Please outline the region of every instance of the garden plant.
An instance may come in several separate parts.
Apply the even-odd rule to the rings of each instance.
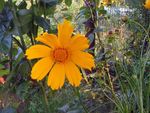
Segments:
[[[150,113],[150,0],[0,0],[0,113]]]

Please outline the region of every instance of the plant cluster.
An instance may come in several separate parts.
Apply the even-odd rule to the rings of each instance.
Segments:
[[[66,0],[1,0],[0,3],[0,113],[150,113],[150,15],[150,0]]]

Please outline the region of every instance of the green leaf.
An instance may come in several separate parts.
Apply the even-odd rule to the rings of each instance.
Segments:
[[[71,6],[72,2],[72,0],[65,0],[65,4],[68,6]]]
[[[18,12],[19,15],[22,16],[31,15],[32,11],[27,9],[20,9]]]
[[[89,18],[90,16],[90,9],[85,7],[86,6],[84,6],[80,8],[80,11],[76,17],[76,19],[81,18],[79,17],[85,16],[85,18]]]
[[[72,15],[67,13],[64,14],[64,15],[66,19],[71,21],[72,19]]]
[[[45,7],[47,9],[57,5],[58,1],[59,0],[39,0],[39,5],[44,8]]]
[[[0,52],[7,53],[8,53],[11,47],[12,37],[12,35],[8,33],[9,34],[4,33],[6,34],[2,33],[0,33]]]
[[[21,33],[22,35],[28,33],[29,31],[30,29],[31,31],[32,25],[33,24],[29,23],[24,25],[18,28],[21,29]]]
[[[0,0],[0,10],[1,12],[4,6],[5,2],[4,0]]]
[[[0,65],[0,69],[1,69],[5,68],[1,63]]]
[[[113,36],[109,36],[111,37],[108,37],[108,43],[112,43],[115,39]]]
[[[20,96],[18,97],[21,97],[21,99],[27,99],[29,95],[30,85],[31,85],[28,81],[26,82],[21,83],[21,84],[17,87],[16,94]]]
[[[22,26],[31,22],[32,20],[32,11],[30,11],[32,10],[22,9],[17,12],[19,20],[21,21],[19,23],[18,20],[14,20],[15,24],[20,27],[21,26]]]
[[[104,8],[104,6],[102,6],[98,9],[98,13],[101,14],[107,14],[107,12]]]
[[[5,69],[7,70],[0,70],[0,77],[5,75],[9,74],[9,69]]]
[[[17,56],[16,54],[15,58],[16,58],[14,62],[13,63],[14,68],[16,68],[16,66],[18,70],[18,67],[17,66],[21,61],[23,59],[24,55],[20,47],[18,50]]]
[[[35,21],[37,24],[38,25],[46,30],[49,30],[50,28],[50,26],[48,22],[45,18],[38,16],[36,16],[35,19]]]

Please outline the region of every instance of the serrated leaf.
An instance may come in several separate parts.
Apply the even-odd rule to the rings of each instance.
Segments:
[[[65,0],[65,4],[68,6],[71,6],[72,2],[72,0]]]

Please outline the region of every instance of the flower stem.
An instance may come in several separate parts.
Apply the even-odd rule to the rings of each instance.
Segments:
[[[39,84],[41,87],[44,98],[45,106],[46,106],[45,109],[46,109],[45,113],[49,113],[49,106],[48,99],[47,98],[45,89],[42,83],[39,83]]]
[[[81,105],[83,108],[85,112],[86,113],[88,113],[87,109],[82,101],[80,93],[78,88],[76,88],[73,90],[78,97],[79,100]]]

